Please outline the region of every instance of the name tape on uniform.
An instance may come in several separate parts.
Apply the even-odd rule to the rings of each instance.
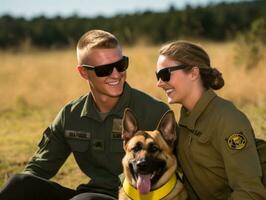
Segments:
[[[69,138],[78,139],[82,139],[87,140],[91,138],[91,136],[90,132],[79,131],[71,130],[66,130],[65,133],[65,137]]]

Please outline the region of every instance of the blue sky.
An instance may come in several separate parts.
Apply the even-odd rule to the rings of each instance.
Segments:
[[[205,5],[209,3],[226,2],[233,2],[239,0],[0,0],[0,16],[6,14],[17,16],[22,16],[27,18],[31,18],[35,16],[44,15],[50,17],[58,15],[63,16],[69,16],[75,14],[81,16],[85,16],[92,17],[100,15],[107,16],[111,16],[120,13],[132,13],[138,11],[143,11],[147,9],[157,11],[161,11],[169,8],[169,5],[173,5],[177,8],[182,9],[185,5],[189,4],[193,6],[201,5]]]

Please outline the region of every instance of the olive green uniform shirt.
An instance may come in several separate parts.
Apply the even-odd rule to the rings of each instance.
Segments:
[[[82,97],[68,104],[61,110],[51,126],[45,130],[37,151],[26,167],[24,173],[30,173],[48,179],[54,176],[72,151],[76,161],[80,169],[91,179],[89,183],[80,185],[77,190],[84,191],[89,191],[106,193],[117,197],[118,189],[120,183],[118,175],[122,173],[122,158],[124,154],[121,137],[121,122],[125,108],[130,107],[136,116],[138,123],[140,129],[151,130],[155,129],[161,117],[169,108],[167,105],[137,90],[132,88],[126,82],[124,91],[116,106],[112,109],[103,120],[96,108],[91,94]]]
[[[191,112],[182,107],[179,124],[180,128],[178,148],[178,158],[184,173],[185,179],[185,185],[188,190],[190,199],[200,199],[205,200],[226,199],[237,200],[266,199],[266,190],[261,182],[262,172],[255,144],[253,131],[249,121],[244,114],[237,109],[232,103],[219,97],[211,90],[207,90],[197,103]]]

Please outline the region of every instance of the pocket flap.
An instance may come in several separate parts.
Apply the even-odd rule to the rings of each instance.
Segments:
[[[213,132],[213,130],[208,127],[199,127],[197,131],[196,129],[195,131],[197,134],[199,138],[199,142],[204,143],[208,143],[210,140],[212,136]]]
[[[201,135],[200,135],[198,140],[200,141],[198,142],[204,143],[208,143],[210,139],[210,135],[209,134],[205,134],[201,133]]]
[[[75,152],[84,152],[88,150],[89,145],[89,141],[87,140],[70,139],[69,139],[67,141],[70,146],[72,151]]]

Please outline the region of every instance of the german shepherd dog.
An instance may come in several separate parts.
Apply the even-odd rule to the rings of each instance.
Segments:
[[[177,163],[175,155],[173,154],[176,138],[176,123],[173,111],[167,111],[163,116],[158,125],[157,129],[153,131],[138,130],[137,120],[130,109],[126,109],[122,121],[122,132],[123,146],[126,153],[122,161],[124,174],[125,178],[122,186],[119,192],[119,200],[127,200],[131,199],[136,200],[157,200],[161,199],[166,200],[182,200],[187,198],[187,194],[182,183],[176,178],[176,173]]]

